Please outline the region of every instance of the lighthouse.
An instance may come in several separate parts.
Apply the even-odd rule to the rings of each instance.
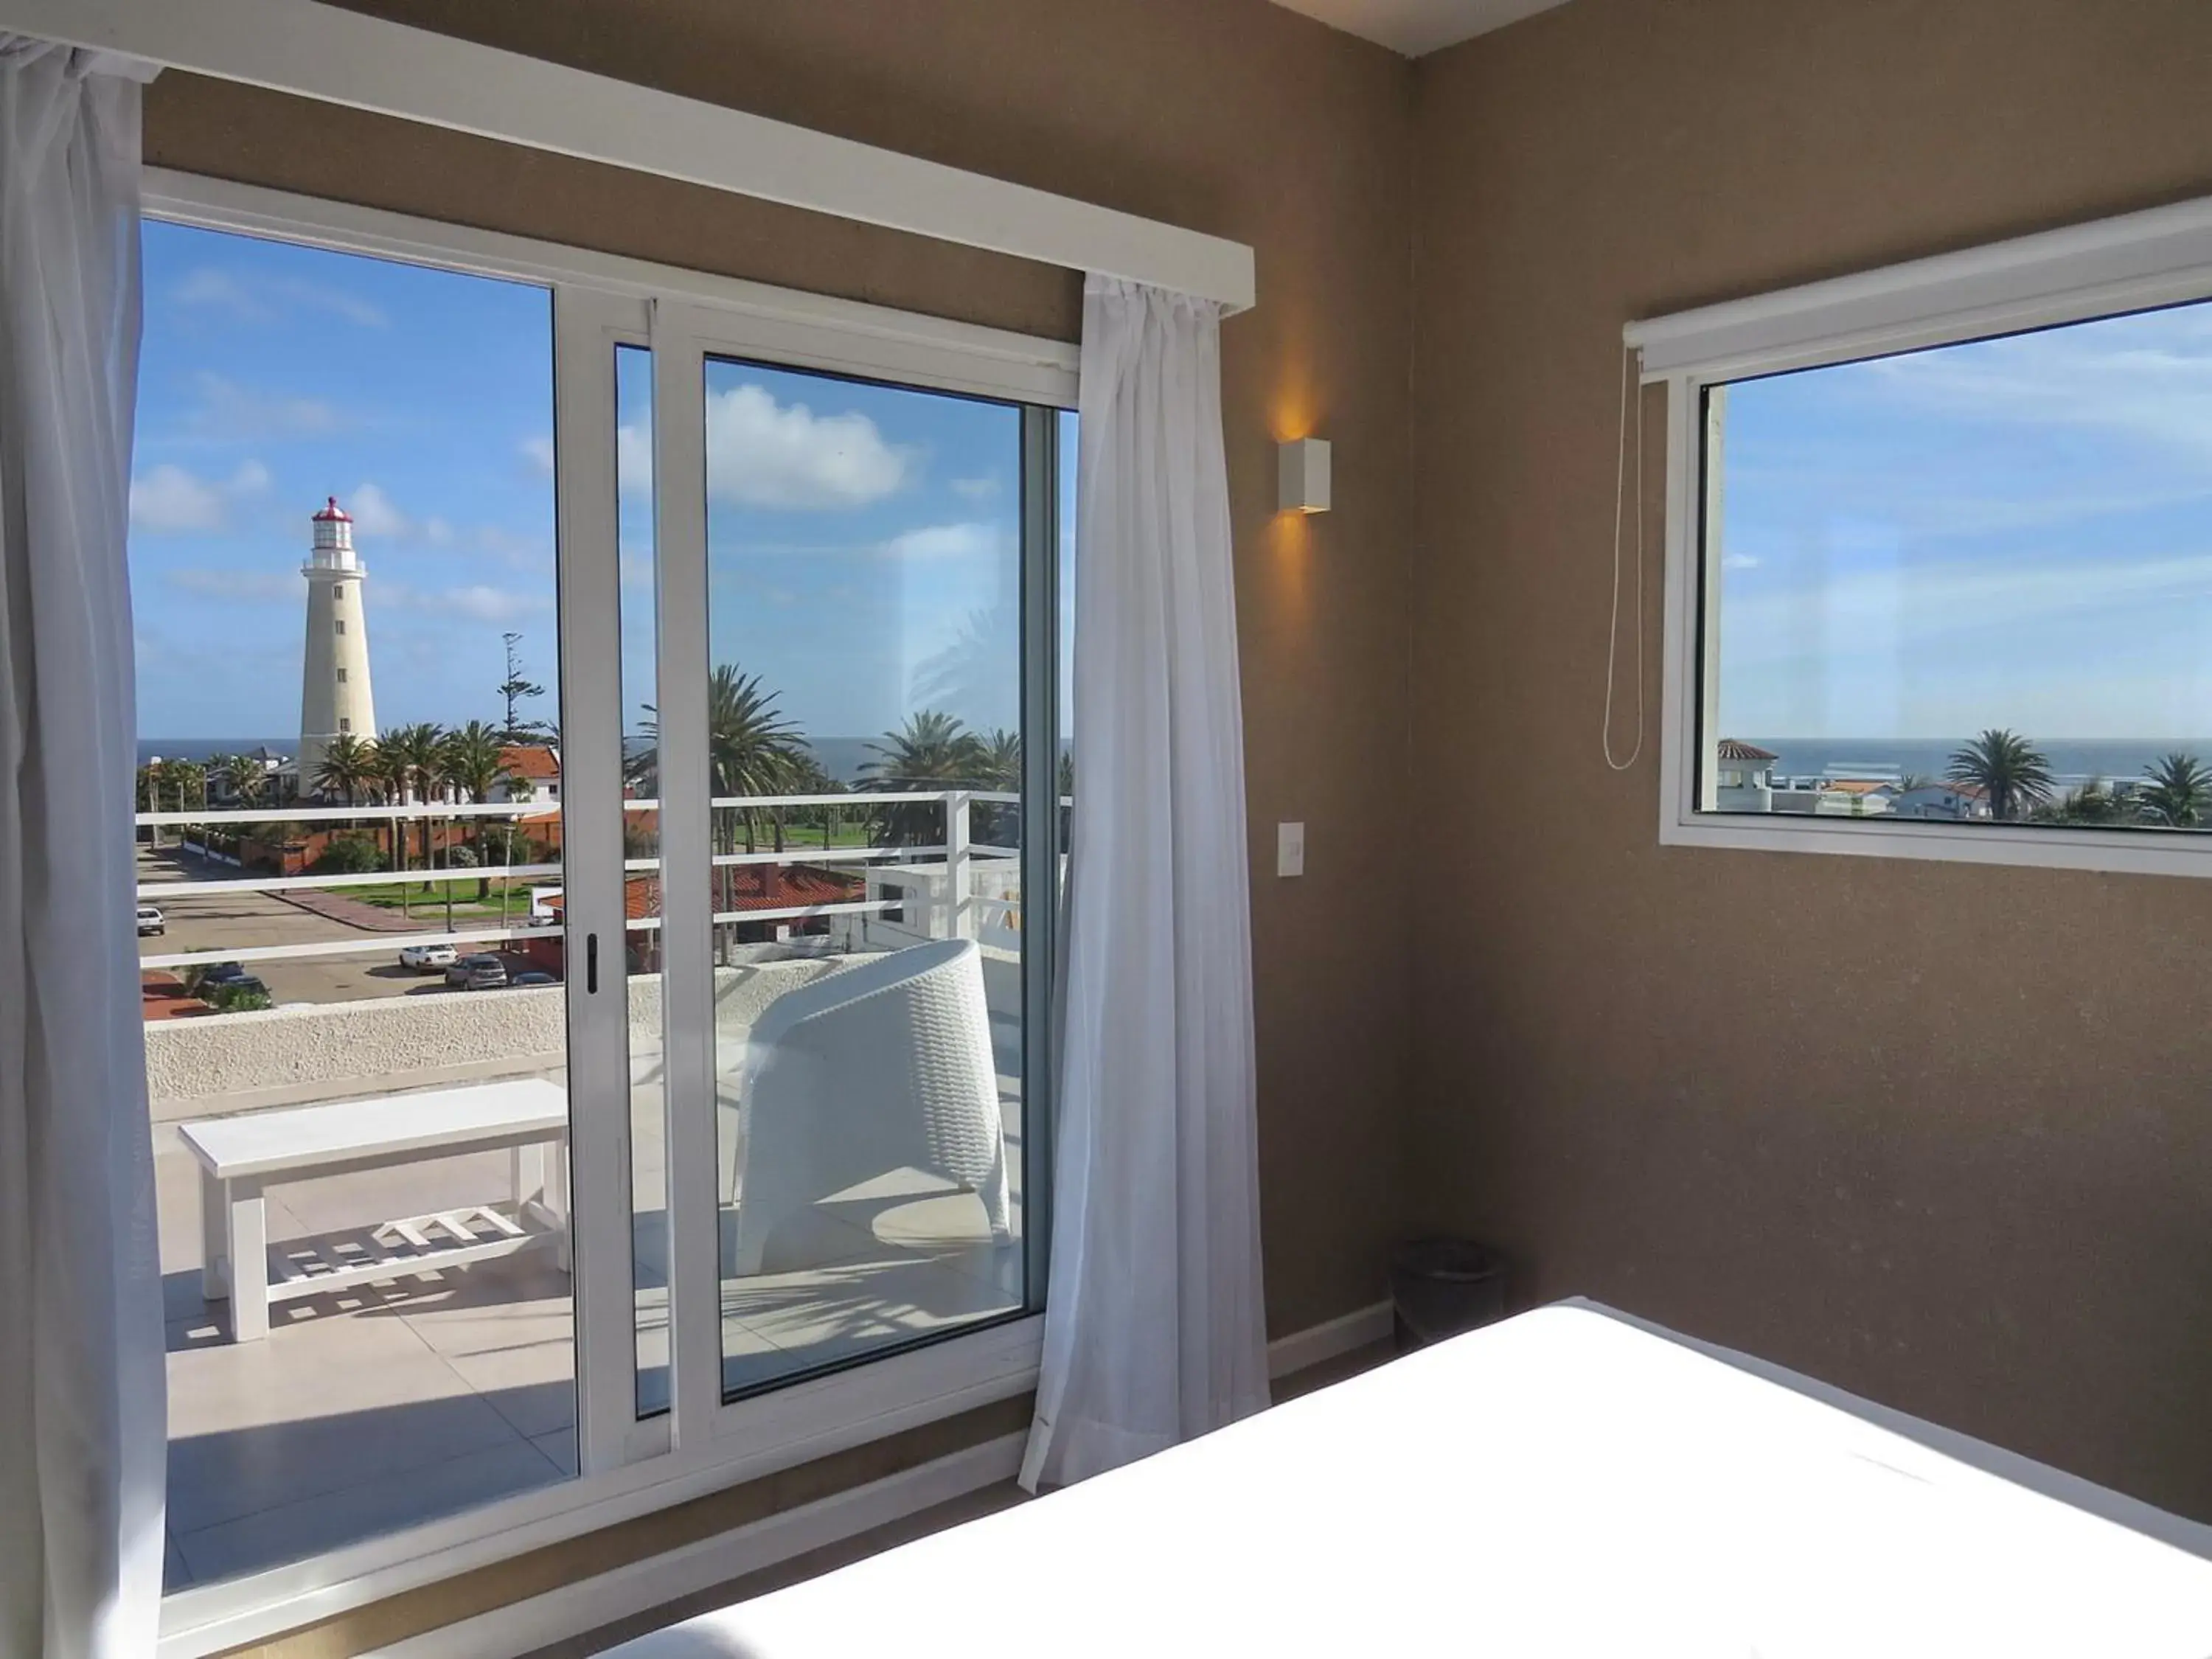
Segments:
[[[301,568],[308,583],[299,756],[299,788],[303,795],[317,793],[317,776],[329,743],[342,734],[368,741],[376,736],[366,617],[362,594],[365,572],[357,560],[352,540],[353,521],[332,497],[313,517],[311,556]]]

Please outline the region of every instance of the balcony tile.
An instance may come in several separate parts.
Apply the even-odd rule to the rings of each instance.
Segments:
[[[177,1541],[187,1568],[201,1583],[248,1572],[404,1528],[434,1516],[448,1515],[562,1480],[564,1470],[534,1445],[510,1436],[506,1443],[387,1474],[214,1525],[179,1532]]]

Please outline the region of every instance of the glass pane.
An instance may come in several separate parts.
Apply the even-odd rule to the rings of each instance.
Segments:
[[[2197,304],[1716,387],[1706,406],[1708,659],[1715,691],[1703,734],[1703,804],[1707,811],[2170,831],[2212,828],[2212,557],[2203,531],[2212,470],[2201,411],[2212,408],[2212,306]]]
[[[1020,410],[1016,407],[710,359],[706,368],[716,1062],[722,1211],[724,1386],[733,1394],[1018,1310],[1025,1299],[1021,1239]]]
[[[253,1571],[560,1480],[576,1468],[572,1302],[565,1253],[566,1027],[562,977],[560,786],[549,295],[536,288],[152,222],[145,226],[145,328],[130,545],[137,649],[140,927],[170,1378],[167,1583],[172,1589]],[[220,1179],[241,1125],[297,1149],[264,1190]],[[333,1115],[370,1156],[342,1170],[319,1161],[301,1112]],[[420,1121],[476,1123],[478,1143],[426,1158],[399,1148]],[[544,1137],[518,1153],[497,1143],[532,1130]]]
[[[643,1417],[665,1412],[670,1404],[669,1231],[665,1150],[666,1098],[660,989],[661,903],[658,791],[656,574],[651,475],[653,434],[653,355],[647,347],[623,345],[616,349],[617,520],[621,586],[621,687],[624,778],[624,912],[629,982],[634,1284],[637,1415]]]

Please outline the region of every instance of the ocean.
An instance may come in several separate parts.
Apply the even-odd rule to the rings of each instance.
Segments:
[[[1879,778],[1908,775],[1941,780],[1954,753],[1964,747],[1968,738],[1816,738],[1760,737],[1745,739],[1778,755],[1773,769],[1775,779]],[[2090,781],[2120,781],[2141,778],[2150,765],[2166,754],[2178,751],[2191,755],[2212,766],[2212,738],[2131,739],[2029,739],[2044,756],[2056,781],[2069,788]]]

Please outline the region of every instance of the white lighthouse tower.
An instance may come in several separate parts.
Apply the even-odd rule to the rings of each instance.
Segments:
[[[365,574],[351,543],[353,521],[332,497],[313,518],[313,552],[301,570],[308,583],[299,758],[299,788],[303,795],[315,793],[317,775],[330,741],[341,734],[372,740],[376,733],[362,586]]]

